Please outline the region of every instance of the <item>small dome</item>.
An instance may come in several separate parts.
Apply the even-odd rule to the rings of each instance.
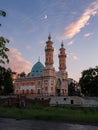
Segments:
[[[32,68],[31,72],[30,73],[30,77],[35,76],[41,76],[42,74],[43,68],[44,70],[44,66],[39,60]]]

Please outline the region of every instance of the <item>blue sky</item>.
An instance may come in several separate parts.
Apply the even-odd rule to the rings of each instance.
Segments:
[[[54,66],[58,71],[58,56],[59,50],[62,40],[63,40],[65,48],[66,48],[67,60],[67,71],[69,76],[67,77],[73,78],[78,81],[81,76],[81,72],[86,69],[93,67],[98,66],[98,49],[97,51],[98,45],[98,0],[27,0],[29,1],[21,0],[0,0],[0,10],[4,10],[7,12],[7,16],[4,18],[5,17],[0,17],[0,23],[2,23],[2,27],[0,27],[0,33],[1,37],[2,35],[9,39],[10,39],[10,44],[7,46],[11,49],[10,50],[9,54],[10,60],[9,66],[13,69],[11,70],[19,72],[25,71],[26,73],[30,72],[30,71],[32,67],[38,60],[38,59],[40,55],[40,60],[44,65],[45,59],[45,52],[44,54],[45,42],[46,42],[48,38],[49,32],[51,33],[52,40],[54,43],[53,45],[55,49],[54,56]]]

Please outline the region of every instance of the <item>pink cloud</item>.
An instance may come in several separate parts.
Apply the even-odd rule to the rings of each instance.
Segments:
[[[11,71],[19,72],[17,73],[23,72],[23,71],[27,73],[30,72],[31,68],[31,63],[23,58],[21,54],[17,49],[13,48],[12,47],[8,53],[8,54],[10,61],[8,67],[9,67],[13,70]]]
[[[67,43],[68,47],[69,46],[73,44],[75,42],[73,40]]]
[[[81,31],[81,29],[87,25],[88,25],[88,22],[91,17],[91,16],[95,16],[97,14],[98,10],[98,2],[93,2],[95,3],[92,3],[90,7],[87,9],[85,11],[79,19],[71,24],[67,27],[65,29],[63,36],[64,39],[70,39],[71,38]]]
[[[75,54],[73,57],[73,60],[79,60],[79,59]]]
[[[68,57],[75,61],[79,60],[78,56],[77,56],[70,52],[67,52],[67,57]]]

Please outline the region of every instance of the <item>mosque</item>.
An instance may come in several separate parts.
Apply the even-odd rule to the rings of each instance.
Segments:
[[[47,42],[46,40],[45,53],[45,67],[40,61],[40,60],[36,63],[34,65],[28,77],[21,78],[17,78],[15,81],[14,86],[14,94],[30,94],[39,95],[50,96],[48,95],[54,96],[54,95],[58,96],[62,95],[63,96],[67,96],[68,94],[68,75],[66,71],[66,55],[64,45],[62,41],[61,46],[62,47],[60,47],[58,56],[59,64],[59,71],[56,71],[54,66],[53,65],[53,54],[54,52],[53,43],[51,39],[51,35],[49,34]]]

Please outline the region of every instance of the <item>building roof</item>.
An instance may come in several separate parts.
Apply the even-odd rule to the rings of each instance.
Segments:
[[[33,66],[29,76],[31,77],[34,76],[41,76],[42,74],[43,68],[44,70],[44,66],[39,60],[38,62],[33,65],[35,66]]]

